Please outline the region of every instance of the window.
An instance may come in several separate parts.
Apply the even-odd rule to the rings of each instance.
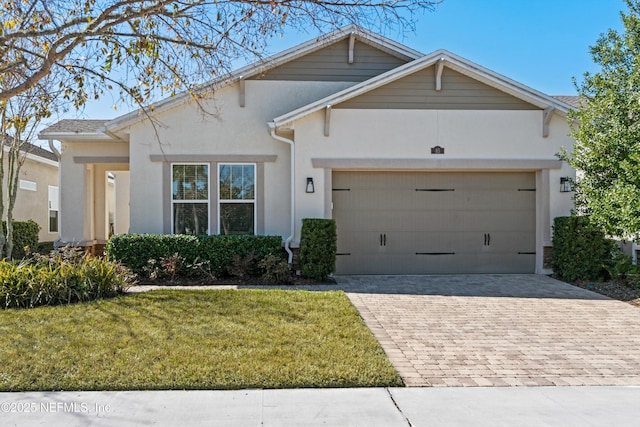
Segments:
[[[209,165],[205,164],[172,164],[172,232],[176,234],[209,234]]]
[[[59,188],[56,186],[48,186],[48,233],[57,233],[59,230]]]
[[[20,179],[19,182],[19,188],[22,189],[32,191],[37,191],[37,183],[35,182]]]
[[[256,210],[255,179],[256,164],[219,164],[219,200],[218,204],[219,222],[219,234],[227,235],[240,234],[255,234]]]

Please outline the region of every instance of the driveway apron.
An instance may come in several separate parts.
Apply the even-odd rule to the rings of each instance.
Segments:
[[[337,276],[339,288],[344,289],[408,386],[449,386],[640,385],[640,309],[544,276],[536,275],[453,275],[445,276]]]

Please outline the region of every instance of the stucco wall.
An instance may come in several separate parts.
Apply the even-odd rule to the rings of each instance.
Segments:
[[[93,197],[102,193],[103,201],[99,203],[98,210],[104,209],[104,201],[105,179],[96,179],[96,174],[104,174],[106,170],[114,169],[120,170],[128,166],[121,164],[110,164],[104,167],[96,167],[92,164],[79,163],[73,159],[77,156],[101,158],[125,157],[129,156],[128,143],[120,142],[100,142],[68,141],[61,144],[60,199],[61,205],[60,228],[60,239],[64,242],[77,242],[90,241],[96,239],[104,239],[105,227],[104,214],[100,215],[96,222],[92,222],[97,208],[93,202]]]
[[[342,82],[335,83],[260,81],[246,81],[245,86],[245,107],[239,106],[239,89],[237,85],[226,87],[215,92],[212,100],[201,104],[209,114],[205,113],[196,104],[186,104],[158,114],[155,128],[147,121],[140,122],[129,128],[131,145],[130,153],[131,205],[130,228],[132,232],[147,233],[160,233],[166,230],[166,223],[171,218],[165,203],[172,195],[163,193],[163,170],[172,162],[150,161],[150,156],[193,155],[188,161],[198,162],[215,155],[276,155],[276,161],[264,163],[264,233],[287,237],[290,232],[290,148],[286,143],[274,140],[269,134],[267,124],[272,118],[353,84]],[[210,200],[210,215],[216,215],[216,200]],[[217,173],[211,168],[210,174]],[[209,232],[216,234],[218,229]]]
[[[36,191],[18,188],[16,203],[13,213],[14,220],[25,221],[31,219],[38,223],[41,228],[39,235],[39,241],[52,241],[56,239],[58,234],[57,232],[49,233],[48,228],[49,217],[48,204],[48,186],[58,187],[58,167],[51,164],[27,158],[21,168],[19,179],[31,182],[36,184]]]
[[[482,170],[492,170],[492,162],[503,159],[542,160],[557,160],[556,154],[563,147],[570,148],[572,144],[566,120],[559,116],[552,117],[548,138],[542,138],[542,111],[487,111],[419,110],[369,110],[335,109],[331,113],[330,136],[324,136],[325,112],[320,111],[295,122],[296,144],[296,169],[299,177],[313,177],[315,185],[315,194],[306,194],[302,183],[296,189],[296,242],[299,238],[302,218],[330,216],[331,206],[327,206],[331,199],[329,185],[325,186],[326,171],[312,166],[313,158],[348,159],[484,159]],[[548,169],[540,173],[538,181],[538,199],[543,208],[540,212],[548,212],[548,216],[538,215],[537,221],[538,235],[538,254],[542,255],[542,246],[550,244],[552,219],[556,216],[569,214],[573,206],[572,193],[560,193],[560,176],[575,176],[573,171],[566,163],[559,169]],[[431,148],[435,146],[445,147],[445,155],[431,155]]]

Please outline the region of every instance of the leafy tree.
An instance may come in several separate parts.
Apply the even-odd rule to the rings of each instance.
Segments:
[[[620,14],[625,30],[621,33],[611,29],[600,37],[595,45],[590,48],[594,62],[602,68],[595,74],[585,73],[583,82],[576,84],[581,100],[580,108],[569,115],[575,142],[572,153],[562,155],[578,172],[575,201],[579,212],[587,214],[610,235],[625,238],[640,238],[640,0],[626,0],[629,12]]]
[[[130,101],[142,105],[159,95],[171,95],[187,89],[196,99],[210,89],[197,84],[226,74],[238,60],[254,60],[262,57],[270,37],[281,34],[285,29],[327,30],[351,23],[367,26],[388,26],[403,30],[411,28],[418,12],[430,11],[443,0],[99,0],[0,0],[0,133],[1,157],[7,156],[7,171],[0,167],[0,218],[4,213],[4,200],[8,197],[7,212],[10,220],[15,202],[19,169],[24,161],[25,147],[41,120],[49,116],[62,99],[80,109],[90,98],[97,99],[106,93],[116,93],[120,101]],[[11,255],[11,228],[10,224],[6,235],[7,255]],[[0,230],[0,245],[6,242]]]
[[[238,59],[257,59],[264,53],[269,38],[279,34],[286,28],[307,30],[314,28],[324,30],[350,23],[396,27],[402,31],[411,26],[418,12],[431,10],[443,0],[131,0],[0,0],[0,100],[6,100],[31,88],[50,73],[62,72],[72,79],[64,88],[64,96],[79,108],[90,98],[98,98],[107,91],[118,89],[122,100],[131,98],[140,105],[159,93],[170,94],[187,89],[197,96],[199,88],[193,85],[225,74]]]
[[[34,140],[36,131],[42,120],[50,116],[50,112],[58,108],[58,103],[55,99],[59,96],[58,86],[52,87],[52,80],[47,76],[25,91],[0,103],[0,218],[4,218],[6,210],[6,233],[0,227],[0,260],[3,256],[3,251],[6,246],[6,258],[12,259],[14,242],[13,235],[13,211],[17,199],[20,170],[33,146],[30,142]]]

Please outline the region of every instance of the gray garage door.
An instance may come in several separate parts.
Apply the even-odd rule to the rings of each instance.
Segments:
[[[337,274],[430,274],[453,273],[533,273],[535,268],[535,173],[433,173],[411,172],[333,172],[333,216],[337,222],[338,243]]]

